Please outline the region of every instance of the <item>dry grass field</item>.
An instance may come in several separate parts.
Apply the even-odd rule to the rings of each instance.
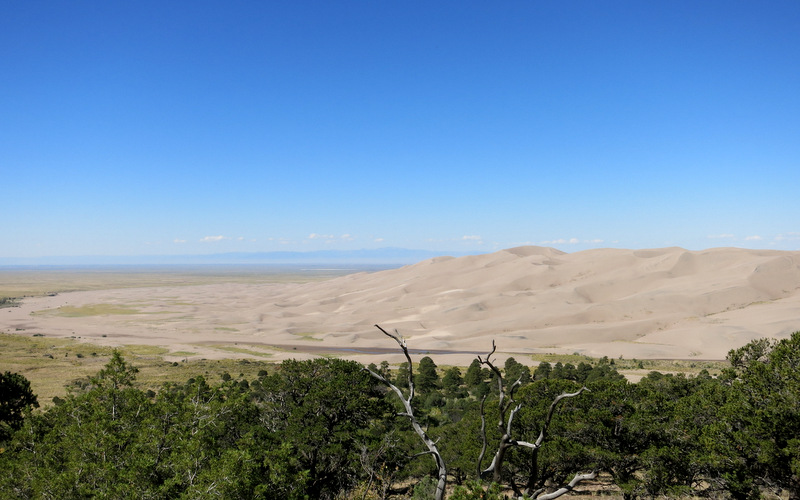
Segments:
[[[215,265],[187,266],[95,266],[87,267],[65,266],[45,266],[41,267],[15,266],[0,267],[0,299],[29,297],[66,292],[164,286],[185,286],[227,283],[303,283],[323,280],[352,273],[358,270],[370,270],[378,268],[360,266],[356,268],[322,268],[311,266],[279,265]]]
[[[14,334],[0,333],[0,370],[20,373],[28,379],[42,406],[51,405],[53,397],[64,397],[70,384],[77,380],[93,376],[109,361],[112,351],[111,347],[85,343],[72,339],[45,338]],[[166,382],[179,383],[200,375],[206,377],[210,383],[217,383],[225,372],[235,378],[254,379],[260,370],[269,370],[271,362],[247,359],[195,359],[191,361],[171,362],[163,359],[168,350],[161,347],[142,345],[126,345],[118,348],[129,363],[139,369],[137,385],[142,388],[156,389]]]
[[[6,304],[11,308],[25,297],[36,297],[80,291],[164,287],[185,287],[227,283],[250,284],[279,283],[305,283],[324,280],[354,272],[353,268],[341,269],[290,266],[160,266],[40,267],[0,267],[0,300],[7,299]],[[0,336],[0,370],[22,373],[29,380],[42,405],[49,405],[55,396],[63,397],[71,381],[95,375],[110,358],[113,346],[85,342],[78,338],[60,338],[26,330],[6,329]],[[138,382],[142,387],[155,388],[166,382],[181,382],[201,374],[215,383],[226,372],[233,377],[254,378],[260,370],[268,369],[270,353],[233,345],[218,345],[215,350],[230,353],[231,358],[203,359],[192,351],[173,351],[161,346],[142,344],[125,344],[116,346],[131,363],[139,369]],[[59,317],[74,318],[109,315],[132,314],[137,312],[133,305],[98,304],[93,306],[67,307],[58,312]],[[261,359],[243,359],[236,354],[249,354]]]

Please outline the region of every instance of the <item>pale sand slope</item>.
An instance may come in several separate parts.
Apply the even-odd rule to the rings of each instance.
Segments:
[[[464,354],[436,353],[437,364],[469,364],[475,353],[488,351],[494,338],[500,351],[515,353],[554,352],[630,358],[723,359],[729,350],[761,337],[783,338],[800,329],[800,252],[722,248],[696,252],[675,248],[644,250],[600,249],[567,254],[551,248],[521,247],[484,255],[455,258],[443,257],[388,271],[355,274],[317,283],[248,285],[238,284],[77,292],[23,301],[22,307],[0,310],[0,329],[79,337],[107,344],[149,343],[206,356],[230,355],[207,345],[214,342],[250,344],[249,349],[260,349],[259,344],[288,347],[288,352],[276,352],[270,360],[298,356],[305,349],[342,348],[351,349],[386,348],[392,351],[397,346],[371,325],[378,323],[388,329],[397,328],[413,349],[458,351]],[[89,304],[118,304],[130,306],[135,314],[72,317],[30,312]],[[398,355],[381,353],[365,356],[345,352],[345,356],[364,361],[382,360],[401,361]]]

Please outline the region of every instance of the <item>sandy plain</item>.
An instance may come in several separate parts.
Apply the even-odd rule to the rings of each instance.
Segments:
[[[0,332],[51,337],[75,337],[86,342],[110,346],[140,344],[163,346],[171,352],[165,359],[250,357],[265,360],[334,355],[363,362],[402,361],[395,342],[381,334],[373,325],[398,330],[414,353],[431,353],[438,364],[468,365],[477,353],[487,353],[494,339],[500,353],[512,354],[523,362],[527,354],[556,353],[618,358],[723,360],[729,350],[761,337],[783,338],[800,329],[800,252],[720,248],[698,251],[670,248],[641,250],[597,249],[568,254],[544,247],[519,247],[488,254],[457,258],[441,257],[396,269],[349,274],[321,281],[302,283],[213,283],[188,286],[158,286],[98,289],[27,298],[16,307],[0,309]]]

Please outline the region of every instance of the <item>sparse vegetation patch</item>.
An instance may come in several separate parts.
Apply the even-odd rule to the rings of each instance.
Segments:
[[[252,355],[262,357],[270,357],[274,354],[261,351],[234,346],[213,346],[214,349],[216,349],[228,352],[235,353]]]
[[[50,314],[65,317],[80,317],[110,315],[123,315],[140,314],[141,311],[130,306],[114,304],[104,304],[89,304],[82,306],[62,306],[54,310],[45,310],[37,311],[33,314]]]
[[[322,341],[322,339],[315,337],[316,333],[312,332],[298,332],[292,334],[295,335],[303,339],[303,340],[316,341]]]

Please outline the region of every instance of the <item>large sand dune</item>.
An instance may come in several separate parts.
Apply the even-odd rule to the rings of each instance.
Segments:
[[[670,248],[643,250],[599,249],[567,254],[551,248],[519,247],[484,255],[455,258],[443,257],[392,270],[354,274],[321,282],[301,284],[226,284],[79,292],[25,300],[21,307],[0,311],[0,327],[5,331],[39,332],[46,335],[77,336],[95,342],[115,344],[151,343],[210,357],[221,343],[268,351],[268,346],[283,346],[285,350],[273,352],[273,359],[340,349],[352,358],[391,359],[396,346],[373,327],[397,328],[412,348],[438,353],[443,362],[468,363],[475,352],[487,352],[493,338],[502,351],[516,353],[557,352],[628,358],[723,359],[728,350],[760,337],[783,338],[800,329],[800,252],[723,248],[699,251]],[[104,314],[104,308],[90,309],[100,303],[114,314]],[[371,357],[358,353],[378,349]]]

